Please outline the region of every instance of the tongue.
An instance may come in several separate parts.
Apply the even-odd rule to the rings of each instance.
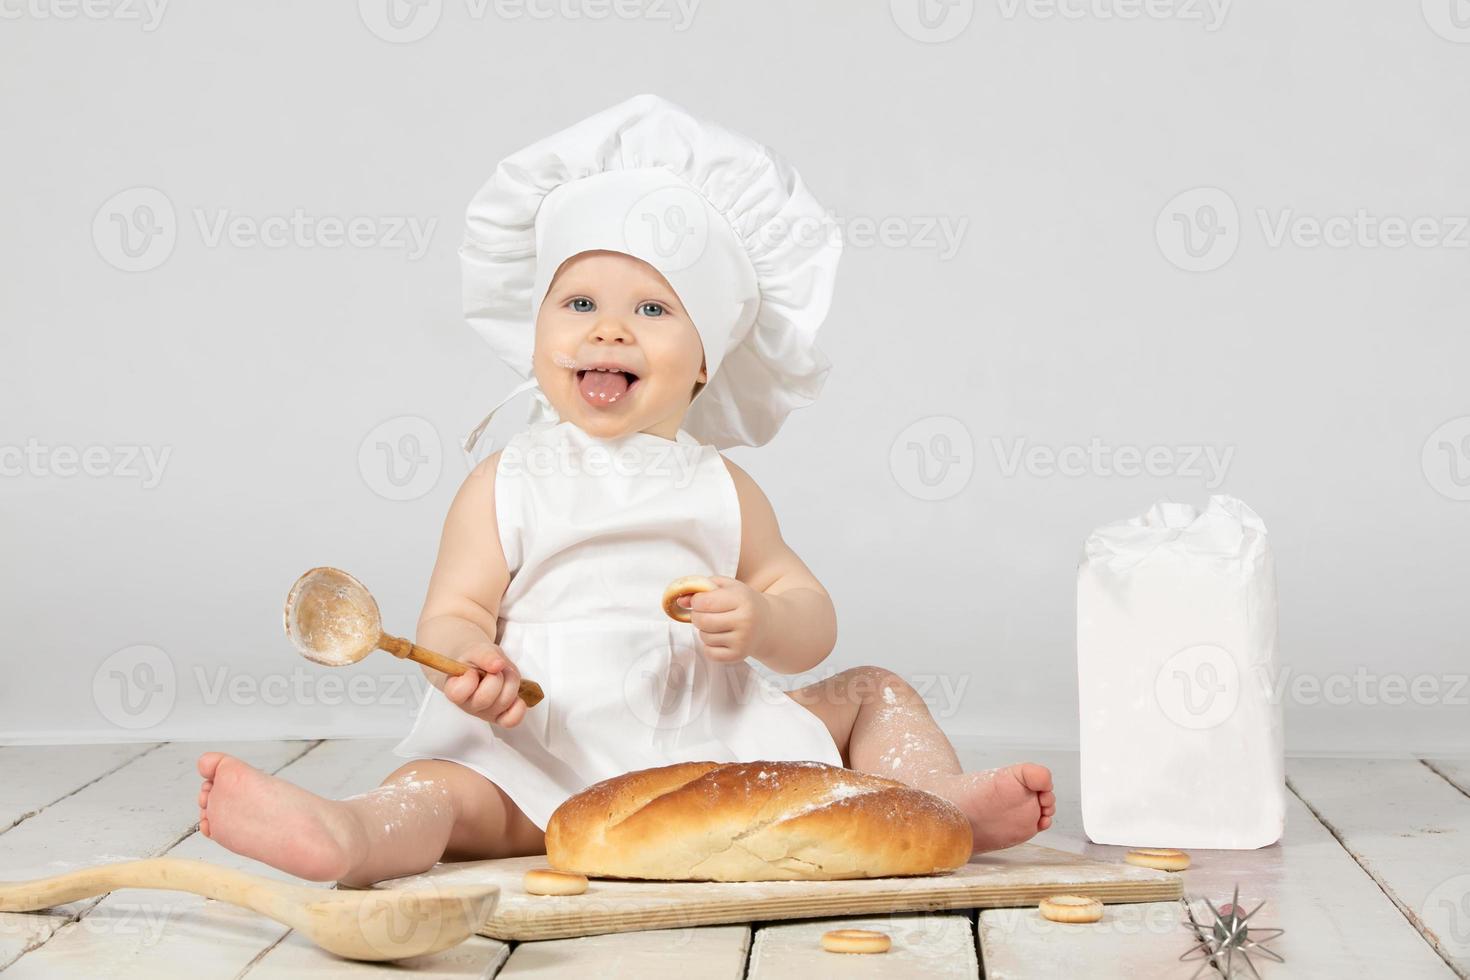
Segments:
[[[584,397],[596,403],[609,402],[626,394],[629,384],[626,375],[617,372],[597,371],[587,371],[580,380],[579,387]]]

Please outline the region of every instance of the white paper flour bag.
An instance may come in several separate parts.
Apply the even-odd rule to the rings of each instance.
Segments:
[[[1096,843],[1188,848],[1258,848],[1280,840],[1285,822],[1283,709],[1272,693],[1277,671],[1277,595],[1269,537],[1261,519],[1240,499],[1213,495],[1203,512],[1186,504],[1160,502],[1141,517],[1097,528],[1087,540],[1078,578],[1078,648],[1082,808],[1085,834]]]

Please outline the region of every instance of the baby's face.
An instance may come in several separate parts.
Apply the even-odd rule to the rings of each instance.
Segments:
[[[613,438],[640,430],[673,440],[689,406],[695,383],[707,381],[701,339],[685,309],[662,275],[647,263],[619,252],[597,251],[580,254],[565,262],[551,284],[537,316],[533,365],[539,385],[561,418],[600,438]]]

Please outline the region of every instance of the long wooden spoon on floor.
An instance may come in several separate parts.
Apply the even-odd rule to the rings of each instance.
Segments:
[[[285,631],[288,637],[304,657],[324,666],[344,666],[358,662],[376,649],[383,649],[400,658],[411,660],[452,676],[459,676],[467,670],[465,665],[399,637],[384,633],[379,609],[373,596],[359,580],[345,571],[329,567],[317,567],[303,574],[289,591],[284,610]],[[518,694],[529,709],[545,698],[541,688],[535,681],[521,679]]]
[[[387,961],[429,954],[455,946],[473,935],[487,920],[499,896],[498,885],[446,887],[429,885],[397,890],[334,890],[280,882],[201,861],[172,858],[154,858],[92,867],[49,878],[20,882],[0,882],[0,911],[36,911],[126,888],[162,889],[188,892],[252,910],[294,929],[328,952],[354,960]]]

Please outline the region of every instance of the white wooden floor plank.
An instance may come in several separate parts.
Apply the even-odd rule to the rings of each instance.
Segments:
[[[1289,784],[1316,813],[1460,977],[1470,977],[1470,797],[1418,760],[1354,759],[1299,759],[1290,761],[1287,768]]]
[[[646,931],[521,943],[516,945],[499,976],[503,980],[542,980],[546,978],[608,978],[618,980],[742,980],[750,941],[750,928],[744,924]]]
[[[1261,926],[1286,928],[1287,934],[1272,945],[1288,960],[1274,972],[1291,976],[1448,978],[1454,975],[1385,895],[1298,798],[1289,795],[1285,843],[1253,851],[1191,850],[1193,866],[1183,874],[1186,893],[1222,903],[1229,901],[1234,884],[1240,883],[1242,904],[1268,901],[1259,917]],[[1076,752],[1033,752],[1020,759],[1012,752],[964,752],[961,757],[970,768],[988,768],[1016,761],[1034,761],[1052,768],[1059,802],[1055,824],[1034,842],[1104,860],[1121,860],[1126,848],[1092,844],[1082,831]],[[1175,976],[1175,958],[1190,947],[1189,935],[1182,927],[1171,937],[1167,923],[1149,917],[1165,914],[1144,911],[1141,924],[1151,928],[1132,936],[1128,920],[1095,926],[1096,937],[1072,931],[1044,933],[1092,949],[1112,943],[1116,954],[1098,958],[1089,977],[1138,979],[1140,970],[1119,965],[1144,954],[1138,947],[1151,947],[1159,976]],[[1054,940],[1037,938],[1025,922],[1013,922],[1009,933],[987,925],[1006,922],[1000,910],[981,913],[981,935],[997,943],[1009,936],[1009,956],[984,947],[987,971],[1003,967],[1010,977],[1042,977],[1043,944]]]
[[[42,944],[70,920],[62,915],[0,913],[0,971],[28,951]]]
[[[1054,978],[1088,978],[1094,980],[1186,980],[1196,973],[1200,962],[1181,962],[1177,958],[1189,948],[1188,934],[1181,924],[1181,908],[1178,902],[1107,905],[1101,922],[1086,924],[1062,924],[1043,919],[1036,908],[984,910],[979,919],[979,936],[986,980],[1050,980]]]
[[[972,921],[968,915],[949,913],[906,913],[884,916],[842,917],[763,925],[756,931],[750,955],[749,980],[813,980],[830,976],[849,978],[934,978],[938,980],[977,980],[979,972]],[[823,950],[819,938],[828,930],[845,928],[875,930],[889,935],[892,945],[888,952],[880,954],[840,954]]]
[[[0,828],[1,833],[50,805],[157,747],[159,743],[118,743],[104,744],[53,746],[12,746],[0,748]]]
[[[282,939],[288,929],[260,915],[186,893],[130,889],[111,893],[77,922],[63,928],[44,945],[22,958],[6,977],[83,975],[100,954],[106,957],[109,976],[118,978],[197,977],[200,963],[209,963],[209,975],[236,976]],[[326,742],[279,769],[279,775],[315,792],[334,797],[360,792],[378,784],[397,764],[389,752],[393,740]],[[269,867],[233,854],[196,832],[167,852],[172,857],[203,860],[276,879],[297,881]],[[196,802],[197,774],[186,799],[191,806]],[[205,746],[187,747],[192,760]]]
[[[1432,769],[1454,785],[1464,793],[1470,796],[1470,758],[1440,758],[1425,761]]]
[[[327,954],[293,931],[243,975],[253,980],[354,980],[360,978],[407,974],[426,980],[480,980],[495,977],[510,954],[510,945],[488,937],[474,936],[459,946],[436,954],[395,962],[390,965],[349,961]],[[591,980],[597,974],[589,974],[586,980]]]

